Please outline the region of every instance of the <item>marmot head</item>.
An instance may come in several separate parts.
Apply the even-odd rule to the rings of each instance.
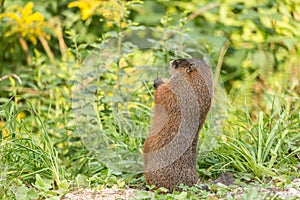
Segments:
[[[190,58],[191,59],[177,59],[170,62],[169,69],[171,75],[174,75],[175,71],[178,73],[179,72],[184,76],[187,78],[191,78],[196,75],[194,74],[197,73],[197,69],[196,69],[197,67],[199,71],[200,69],[200,65],[198,60]]]
[[[188,73],[192,72],[195,69],[196,65],[196,60],[192,59],[178,59],[170,61],[170,65],[169,66],[170,70],[175,69],[181,71],[186,71],[184,72]]]
[[[206,85],[209,90],[211,96],[213,93],[213,84],[212,75],[210,69],[210,67],[203,61],[191,58],[185,58],[183,59],[178,59],[171,61],[169,67],[169,71],[171,75],[171,79],[179,80],[178,76],[184,77],[186,81],[190,83],[195,86],[204,85]],[[200,87],[203,88],[205,87]]]

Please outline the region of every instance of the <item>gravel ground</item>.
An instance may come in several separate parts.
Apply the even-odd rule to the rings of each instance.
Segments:
[[[293,185],[297,185],[297,188],[291,187],[287,188],[283,188],[272,186],[269,188],[262,188],[264,187],[259,188],[259,184],[256,188],[258,193],[259,193],[266,196],[264,197],[267,199],[273,199],[276,197],[283,199],[300,199],[300,179],[295,179],[292,181]],[[228,197],[232,197],[235,199],[241,199],[242,195],[246,192],[250,193],[250,194],[252,193],[248,191],[252,189],[239,187],[238,188],[227,195],[227,199]],[[273,198],[267,198],[271,196]]]
[[[64,200],[106,200],[123,199],[125,200],[130,199],[130,198],[135,196],[135,190],[133,189],[119,189],[119,190],[108,188],[102,189],[104,190],[99,191],[91,189],[79,189],[70,193],[66,194],[63,199]]]
[[[71,193],[66,194],[63,198],[63,200],[109,200],[120,199],[129,200],[136,196],[135,189],[117,189],[105,188],[104,190],[98,191],[94,189],[79,189],[75,190]],[[273,186],[269,188],[259,188],[259,185],[254,191],[266,196],[265,197],[266,199],[270,199],[267,197],[275,197],[283,199],[300,199],[300,178],[292,181],[293,185],[298,187],[282,188]],[[245,188],[239,187],[235,189],[228,193],[224,199],[232,198],[235,199],[241,199],[245,193],[252,193],[248,191],[254,188]],[[215,199],[213,194],[211,195],[212,199]],[[137,197],[133,199],[139,199]],[[222,199],[221,197],[216,199]]]

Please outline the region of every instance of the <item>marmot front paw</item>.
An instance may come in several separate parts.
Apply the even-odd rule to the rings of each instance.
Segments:
[[[157,89],[159,85],[163,84],[164,82],[162,78],[158,78],[154,80],[154,84],[153,85],[155,89]]]

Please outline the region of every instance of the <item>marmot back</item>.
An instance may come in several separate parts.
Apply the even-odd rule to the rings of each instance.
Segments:
[[[170,190],[177,189],[178,184],[182,183],[191,186],[197,183],[198,177],[196,170],[197,147],[199,132],[204,122],[211,105],[213,90],[213,81],[209,66],[202,61],[194,59],[178,59],[170,62],[169,70],[171,75],[170,80],[163,80],[159,78],[154,81],[154,87],[155,107],[150,131],[145,141],[143,154],[144,160],[144,172],[146,180],[149,185],[156,185],[156,188],[160,187],[164,187]]]

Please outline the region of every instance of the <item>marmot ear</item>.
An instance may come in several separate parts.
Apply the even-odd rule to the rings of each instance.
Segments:
[[[196,63],[195,62],[191,62],[187,68],[186,67],[186,72],[189,73],[193,71],[196,67]]]

